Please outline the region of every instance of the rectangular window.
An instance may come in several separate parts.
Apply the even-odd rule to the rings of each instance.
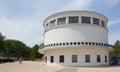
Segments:
[[[77,16],[75,17],[69,17],[69,23],[78,23],[79,21],[79,17]]]
[[[101,62],[101,60],[100,55],[97,55],[97,62]]]
[[[50,62],[53,63],[54,61],[54,56],[51,56],[50,58]]]
[[[93,18],[93,24],[99,25],[99,19],[97,18]]]
[[[64,55],[60,55],[59,61],[60,60],[59,62],[62,63],[64,63]]]
[[[57,23],[59,25],[67,23],[66,22],[66,17],[62,17],[64,18],[58,18]]]
[[[85,23],[90,24],[91,22],[89,21],[91,21],[90,17],[82,17],[82,23]]]
[[[102,27],[105,27],[105,22],[101,20],[101,23]]]
[[[88,62],[86,63],[90,62],[90,55],[85,55],[85,62]]]
[[[107,62],[107,56],[105,56],[105,62]]]
[[[50,21],[50,27],[55,26],[55,21],[57,20],[53,19],[55,20]]]
[[[72,55],[72,63],[77,63],[77,55]]]

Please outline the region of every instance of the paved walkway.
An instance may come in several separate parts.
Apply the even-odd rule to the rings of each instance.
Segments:
[[[26,61],[25,61],[21,64],[18,63],[20,62],[6,63],[0,64],[0,72],[120,72],[120,66],[116,66],[104,67],[66,67],[52,66],[47,66],[45,65],[41,62]]]

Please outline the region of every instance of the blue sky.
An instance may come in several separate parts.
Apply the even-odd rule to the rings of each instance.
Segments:
[[[27,45],[31,47],[35,45],[35,44],[39,44],[43,42],[44,40],[43,32],[44,32],[43,24],[43,20],[48,16],[55,13],[63,11],[72,10],[83,10],[94,11],[102,14],[108,17],[109,23],[108,21],[109,39],[109,43],[113,45],[116,40],[120,40],[120,0],[0,0],[0,32],[8,39],[14,39],[22,41]]]

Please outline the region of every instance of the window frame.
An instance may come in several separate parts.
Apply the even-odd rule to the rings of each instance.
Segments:
[[[54,20],[51,20],[49,24],[51,28],[52,27],[56,25],[56,19],[52,19]]]
[[[93,16],[93,24],[98,25],[100,25],[100,19],[98,18],[94,18]]]
[[[60,17],[62,18],[57,18],[57,25],[61,25],[66,24],[66,17]],[[65,19],[65,21],[63,23],[62,21]]]
[[[101,56],[99,55],[97,55],[97,62],[99,62],[100,64],[101,60]]]
[[[77,63],[78,61],[78,55],[72,55],[72,63]]]
[[[86,16],[82,16],[81,19],[81,23],[91,24],[91,17]],[[85,20],[85,18],[86,18],[86,19]],[[88,18],[88,19],[87,20],[87,18]]]
[[[68,23],[70,24],[75,23],[79,23],[79,16],[69,16],[68,19]]]
[[[64,61],[65,58],[64,55],[60,55],[59,57],[59,61],[60,63],[64,63],[65,59]]]
[[[85,55],[85,61],[86,63],[90,63],[90,55]]]
[[[53,63],[54,63],[54,56],[50,56],[50,62]]]

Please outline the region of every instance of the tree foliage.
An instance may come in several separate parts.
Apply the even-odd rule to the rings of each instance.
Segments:
[[[120,58],[120,41],[118,39],[113,46],[114,50],[113,52],[110,52],[110,58],[112,58],[112,56],[119,56]]]
[[[5,36],[3,36],[0,32],[0,54],[4,54],[5,56],[12,57],[10,56],[14,57],[18,57],[16,58],[21,57],[28,60],[30,59],[34,60],[33,59],[35,60],[37,58],[42,58],[42,53],[41,55],[38,51],[39,47],[40,46],[36,45],[31,48],[27,46],[22,42],[18,40],[6,39],[5,40]]]

